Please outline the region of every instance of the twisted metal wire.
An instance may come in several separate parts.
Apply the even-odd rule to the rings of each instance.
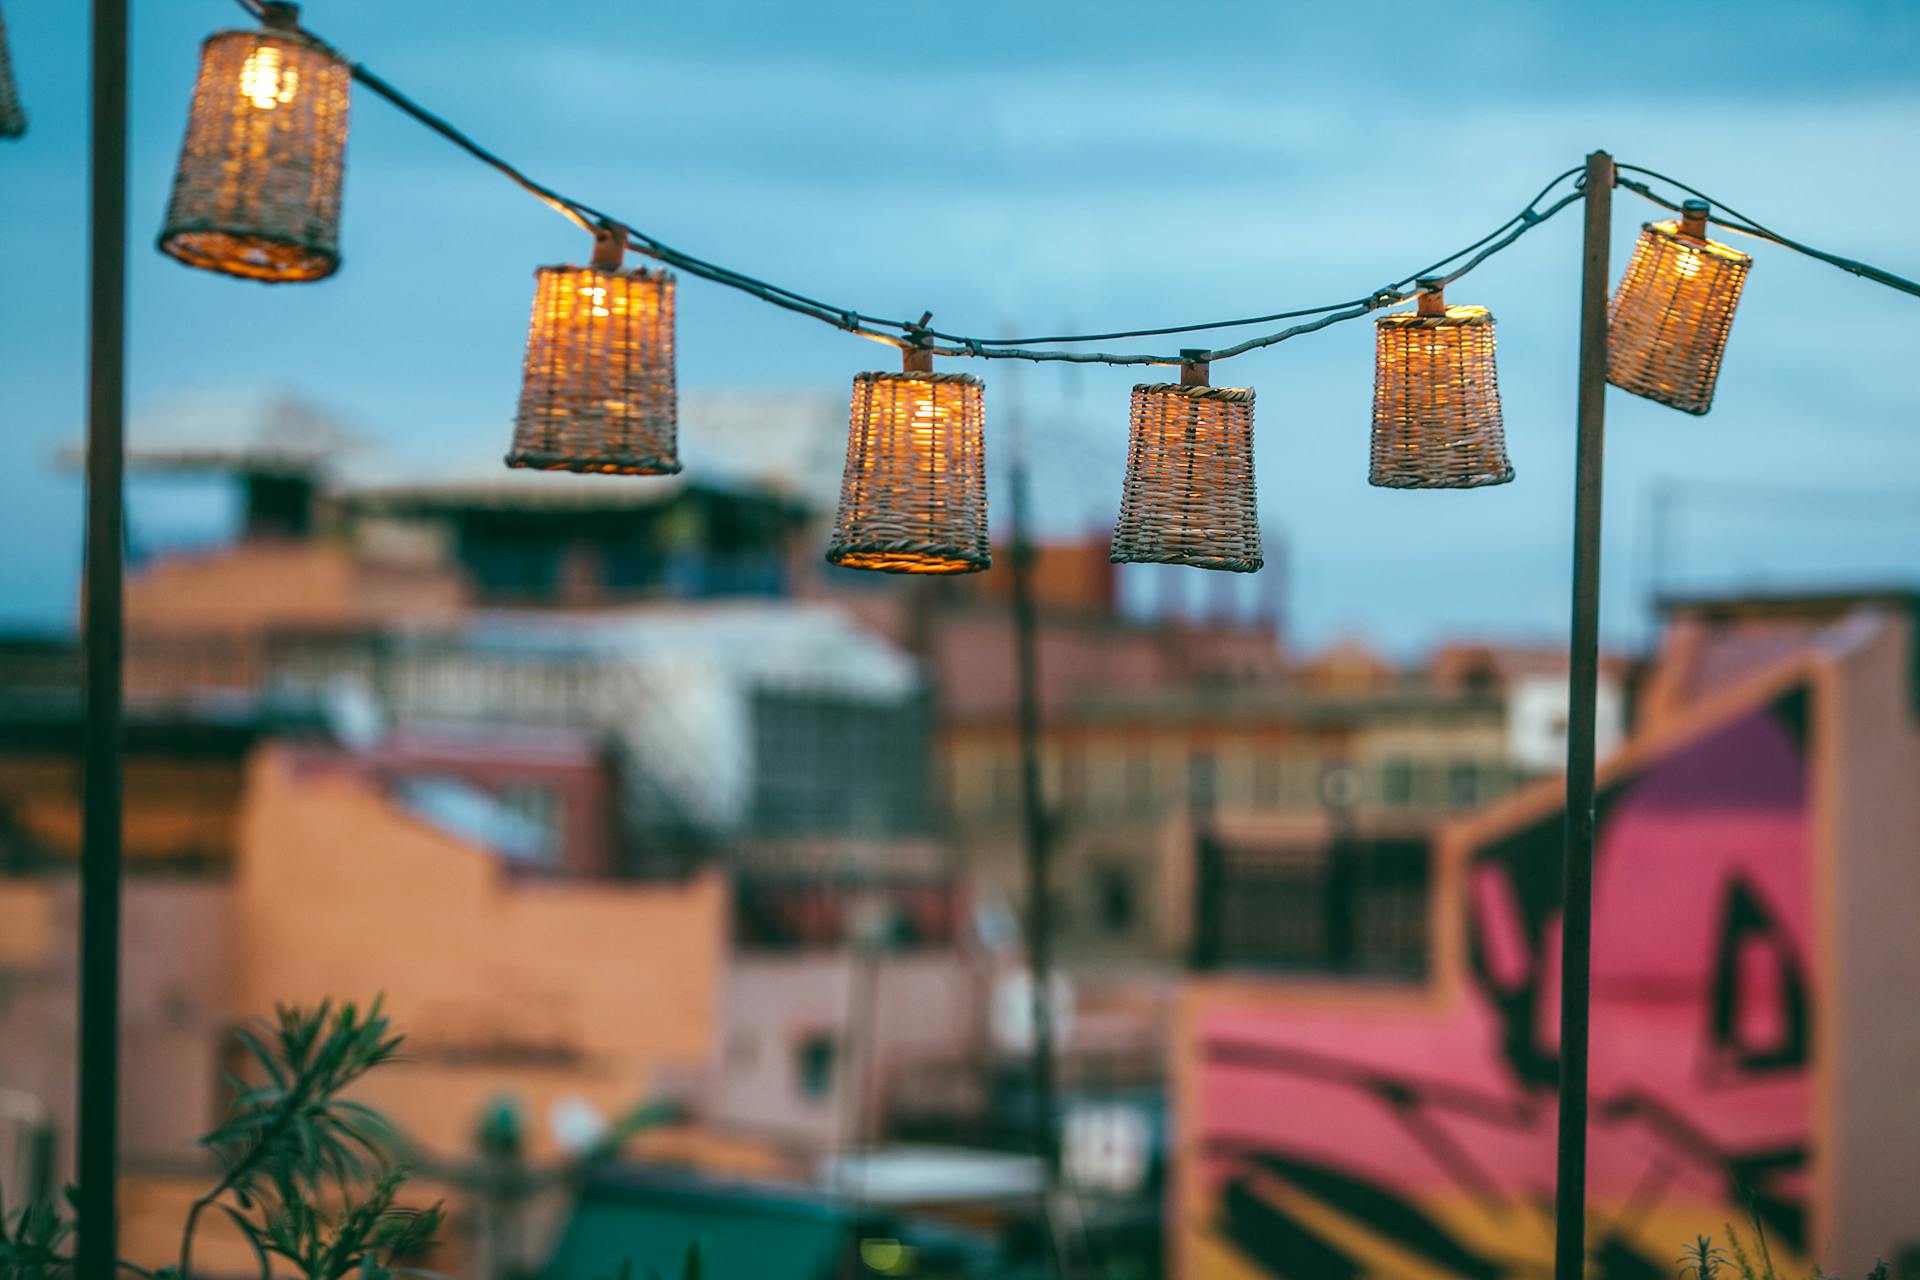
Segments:
[[[1720,201],[1685,183],[1645,167],[1619,162],[1616,170],[1639,173],[1707,201],[1712,208],[1708,218],[1714,225],[1773,243],[1826,263],[1860,277],[1915,296],[1920,296],[1920,284],[1880,268],[1818,249],[1775,232]],[[1646,183],[1617,176],[1615,184],[1631,190],[1653,203],[1672,211],[1680,211],[1680,205],[1661,196]]]
[[[538,181],[416,101],[374,71],[334,49],[360,84],[587,230],[616,226],[624,228],[629,248],[695,276],[718,283],[857,335],[900,347],[918,347],[942,356],[1100,364],[1178,366],[1196,359],[1222,359],[1270,345],[1416,297],[1412,282],[1466,258],[1446,279],[1457,279],[1580,197],[1577,190],[1543,211],[1536,207],[1555,187],[1581,171],[1575,167],[1555,176],[1528,205],[1479,240],[1429,266],[1404,275],[1364,297],[1314,307],[1186,324],[1096,333],[990,340],[930,327],[924,317],[918,321],[894,319],[830,303],[679,250],[586,203]],[[1317,319],[1216,351],[1172,354],[1037,350],[1036,346],[1153,337],[1242,327],[1310,316]],[[262,11],[259,0],[235,0],[244,11],[257,18]]]
[[[1436,277],[1442,285],[1462,277],[1585,195],[1581,184],[1543,209],[1538,206],[1557,186],[1582,172],[1577,166],[1557,175],[1520,211],[1472,244],[1361,297],[1319,306],[1184,324],[1080,334],[1055,334],[990,341],[931,327],[925,314],[918,321],[895,319],[831,303],[679,250],[582,201],[540,182],[417,102],[361,62],[342,56],[359,83],[585,229],[620,227],[629,248],[686,272],[854,334],[898,347],[923,349],[942,356],[1133,366],[1176,366],[1198,361],[1218,361],[1272,345],[1418,297],[1423,290],[1409,287],[1424,277]],[[1211,350],[1184,349],[1178,354],[1043,350],[1038,347],[1155,337],[1244,327],[1298,318],[1302,323]],[[1920,297],[1920,286],[1893,273],[1816,249],[1773,232],[1717,202],[1711,202],[1738,221],[1715,218],[1716,225],[1765,239],[1875,281]],[[1712,201],[1694,188],[1641,167],[1622,163],[1616,168],[1642,173]],[[1620,177],[1617,183],[1669,208],[1675,208],[1642,183]],[[257,18],[262,12],[261,0],[235,0],[244,11]]]

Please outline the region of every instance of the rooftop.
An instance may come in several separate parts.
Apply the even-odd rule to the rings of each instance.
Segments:
[[[266,388],[216,388],[166,396],[142,406],[131,415],[128,426],[127,467],[151,471],[231,471],[300,476],[320,474],[360,444],[357,435],[332,414],[300,395]]]

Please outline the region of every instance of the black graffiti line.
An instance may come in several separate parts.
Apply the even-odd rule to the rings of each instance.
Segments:
[[[1271,1182],[1340,1214],[1397,1247],[1419,1255],[1430,1265],[1465,1280],[1521,1280],[1529,1276],[1550,1277],[1552,1268],[1518,1254],[1483,1252],[1461,1240],[1406,1196],[1351,1172],[1341,1170],[1323,1160],[1291,1156],[1276,1147],[1251,1147],[1252,1154],[1241,1160],[1240,1171],[1225,1185],[1242,1189]],[[1391,1223],[1376,1215],[1379,1206],[1365,1206],[1351,1198],[1355,1191],[1376,1197],[1399,1212],[1399,1221]],[[1526,1205],[1544,1225],[1551,1215],[1551,1205]]]
[[[1523,1099],[1515,1100],[1444,1082],[1410,1076],[1391,1076],[1359,1063],[1311,1051],[1238,1042],[1217,1038],[1207,1041],[1203,1051],[1207,1061],[1223,1064],[1258,1067],[1282,1073],[1345,1084],[1391,1100],[1403,1096],[1443,1110],[1453,1111],[1509,1129],[1528,1130],[1537,1126],[1540,1109]]]
[[[1490,1174],[1472,1159],[1469,1153],[1431,1117],[1423,1114],[1419,1101],[1384,1099],[1380,1102],[1411,1139],[1428,1153],[1465,1193],[1476,1201],[1483,1211],[1494,1217],[1502,1217],[1513,1207]],[[1208,1137],[1206,1144],[1210,1154],[1240,1156],[1265,1150],[1252,1140],[1237,1140],[1217,1134]]]

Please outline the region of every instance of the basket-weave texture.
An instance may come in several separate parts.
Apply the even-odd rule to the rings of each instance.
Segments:
[[[1256,572],[1264,563],[1256,505],[1253,446],[1253,390],[1178,384],[1140,384],[1133,387],[1127,469],[1110,558],[1114,562],[1166,563],[1237,572]]]
[[[25,113],[20,103],[12,70],[4,17],[0,12],[0,137],[12,138],[21,136],[25,132],[27,121]]]
[[[1447,306],[1442,313],[1400,312],[1378,318],[1369,484],[1394,488],[1469,488],[1510,482],[1515,475],[1507,455],[1495,359],[1495,322],[1487,309],[1475,306]]]
[[[538,269],[509,467],[612,474],[661,475],[678,473],[674,308],[676,283],[670,271],[641,269],[625,271],[566,265]]]
[[[1609,307],[1609,382],[1625,390],[1695,415],[1706,414],[1710,408],[1731,325],[1752,260],[1727,245],[1683,235],[1675,221],[1646,223]]]
[[[845,567],[897,573],[958,574],[990,568],[983,430],[983,383],[970,375],[921,372],[873,372],[854,377],[848,449],[839,506],[826,555],[828,562]]]
[[[159,243],[160,250],[191,266],[267,282],[313,281],[329,276],[339,267],[339,220],[351,77],[347,65],[328,49],[292,30],[232,31],[217,33],[205,41],[184,144]]]

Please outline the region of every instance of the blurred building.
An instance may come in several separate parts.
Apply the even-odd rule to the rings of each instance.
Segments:
[[[453,570],[462,579],[472,602],[478,606],[608,608],[654,599],[691,600],[790,595],[790,563],[806,509],[767,490],[671,476],[624,482],[616,478],[499,469],[473,478],[346,490],[333,497],[341,532],[368,564]]]
[[[172,1256],[186,1204],[207,1185],[192,1144],[222,1114],[222,1071],[240,1068],[232,1027],[277,1003],[382,997],[407,1036],[407,1063],[370,1078],[360,1096],[396,1117],[426,1163],[458,1161],[486,1104],[508,1084],[541,1121],[530,1143],[539,1156],[557,1151],[544,1118],[564,1102],[612,1115],[663,1093],[684,1092],[710,1064],[723,986],[727,892],[718,875],[653,883],[519,878],[494,850],[457,836],[395,798],[361,761],[329,744],[280,744],[255,752],[230,813],[235,839],[225,864],[197,863],[193,875],[138,871],[127,883],[123,1135],[127,1256],[156,1267]],[[45,870],[0,878],[0,915],[9,925],[0,964],[6,995],[0,1002],[0,1087],[37,1096],[56,1123],[58,1153],[69,1154],[76,1010],[76,884],[70,875]],[[251,1255],[210,1226],[205,1264],[245,1269]]]
[[[127,582],[129,956],[154,958],[129,996],[129,1039],[151,1060],[129,1114],[130,1238],[145,1241],[175,1221],[193,1169],[186,1142],[217,1114],[233,1022],[284,1000],[385,993],[419,1060],[371,1088],[460,1201],[470,1266],[497,1274],[506,1261],[500,1215],[577,1250],[682,1201],[719,1214],[803,1219],[834,1250],[884,1219],[933,1255],[979,1258],[982,1241],[921,1232],[929,1223],[1006,1236],[1031,1228],[1032,1195],[976,1194],[980,1163],[1031,1150],[1036,1121],[1060,1130],[1076,1216],[1066,1246],[1091,1266],[1111,1247],[1153,1259],[1170,1158],[1163,1084],[1194,969],[1435,981],[1445,876],[1432,833],[1557,769],[1565,732],[1565,663],[1552,651],[1473,643],[1401,665],[1352,640],[1303,658],[1286,648],[1281,538],[1260,580],[1110,563],[1104,533],[1035,549],[1043,764],[1062,964],[1052,989],[1063,1089],[1055,1115],[1038,1118],[1030,1091],[1032,987],[1019,920],[1026,898],[1009,575],[926,582],[828,569],[818,555],[844,435],[843,407],[804,397],[690,397],[688,438],[710,453],[684,477],[637,480],[495,471],[366,484],[350,432],[294,401],[224,394],[133,423],[137,563]],[[74,857],[78,846],[78,653],[69,639],[0,640],[0,1010],[0,1111],[70,1109]],[[525,1132],[516,1159],[561,1160],[576,1134],[660,1096],[688,1116],[633,1148],[685,1177],[610,1170],[578,1208],[491,1205],[460,1180],[483,1125]],[[143,516],[143,486],[191,476],[226,487],[219,520]],[[1632,673],[1609,661],[1603,679],[1603,733],[1626,724]],[[0,1161],[45,1167],[44,1151],[11,1137]],[[1026,1266],[1032,1240],[992,1266]]]
[[[129,1114],[129,1238],[137,1249],[179,1209],[193,1162],[191,1141],[218,1114],[231,1025],[282,1000],[387,996],[417,1060],[370,1086],[433,1168],[471,1156],[476,1128],[503,1092],[529,1115],[528,1159],[556,1157],[555,1108],[603,1118],[660,1094],[679,1102],[708,1138],[674,1146],[677,1157],[811,1179],[831,1151],[881,1138],[899,1073],[928,1059],[970,1058],[984,1033],[962,876],[938,830],[930,792],[933,741],[928,686],[916,662],[827,597],[803,598],[795,565],[812,509],[753,477],[701,483],[523,475],[374,488],[342,482],[347,433],[304,406],[272,398],[215,396],[203,403],[211,440],[193,439],[191,404],[133,423],[134,522],[149,531],[127,586],[129,957],[154,960],[129,1002],[129,1044],[151,1059]],[[11,925],[0,988],[0,1093],[58,1121],[50,1178],[69,1158],[75,931],[69,875],[78,849],[79,654],[70,640],[15,637],[0,645],[0,911]],[[232,498],[212,529],[141,520],[150,490],[188,473],[230,485]],[[44,1158],[8,1126],[0,1177]]]
[[[1039,655],[1043,697],[1042,772],[1053,830],[1060,945],[1067,963],[1178,964],[1192,947],[1190,859],[1183,841],[1216,825],[1353,822],[1417,833],[1448,817],[1492,802],[1564,762],[1566,675],[1564,653],[1485,644],[1442,648],[1423,667],[1403,668],[1352,640],[1302,660],[1289,660],[1269,618],[1133,622],[1121,613],[1109,572],[1067,573],[1067,566],[1105,560],[1105,543],[1089,541],[1042,557],[1036,588],[1042,603]],[[941,751],[948,812],[977,879],[1009,902],[1024,893],[1020,744],[1007,618],[986,599],[938,615],[934,659],[942,700]],[[1602,677],[1602,753],[1617,744],[1625,721],[1629,665],[1609,658]]]
[[[1907,924],[1920,897],[1913,776],[1920,765],[1915,597],[1891,595],[1671,602],[1635,732],[1601,767],[1595,889],[1590,1185],[1595,1256],[1606,1276],[1663,1275],[1678,1245],[1754,1213],[1776,1256],[1863,1274],[1876,1255],[1919,1261],[1920,1184],[1895,1167],[1920,1135],[1920,1105],[1908,1079],[1920,1031],[1906,1010],[1920,974],[1920,947]],[[1549,777],[1435,831],[1372,824],[1229,831],[1196,927],[1222,939],[1179,997],[1174,1271],[1184,1277],[1486,1276],[1551,1266],[1562,786]]]

